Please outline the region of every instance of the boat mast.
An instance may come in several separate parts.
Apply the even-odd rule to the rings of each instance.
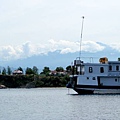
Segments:
[[[84,16],[82,16],[82,24],[81,31],[80,44],[80,48],[79,55],[79,59],[81,59],[81,49],[82,39],[83,27],[84,20]]]

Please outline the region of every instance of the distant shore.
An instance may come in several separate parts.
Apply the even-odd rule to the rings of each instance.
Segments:
[[[67,75],[51,76],[47,76],[35,75],[0,75],[0,89],[11,88],[40,88],[55,87],[65,87],[67,83],[69,80],[69,76]]]

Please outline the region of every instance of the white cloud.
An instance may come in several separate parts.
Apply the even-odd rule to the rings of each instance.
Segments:
[[[18,46],[2,46],[0,49],[0,59],[3,60],[11,60],[25,58],[35,55],[46,54],[49,52],[53,52],[57,50],[59,50],[61,54],[72,53],[79,51],[79,44],[80,46],[79,42],[73,42],[66,40],[58,40],[58,41],[51,39],[48,43],[44,44],[37,44],[37,45],[30,43],[32,42],[27,42],[22,45]],[[101,51],[105,48],[104,47],[95,42],[91,41],[84,41],[82,44],[82,51],[90,52],[94,52]]]
[[[113,44],[114,43],[110,44],[110,47],[120,52],[120,43],[115,43]]]
[[[61,54],[70,53],[72,53],[73,52],[71,48],[66,48],[62,50],[61,49]]]
[[[50,46],[49,47],[51,48],[51,52],[57,50],[59,50],[62,52],[60,53],[64,53],[62,51],[64,51],[64,49],[67,50],[69,49],[69,53],[71,48],[71,52],[75,52],[79,50],[79,47],[77,42],[73,42],[65,40],[62,40],[56,41],[52,39],[50,41],[49,39],[49,44]],[[67,54],[67,51],[66,52]]]
[[[18,51],[16,48],[9,45],[10,46],[4,46],[0,48],[0,59],[3,60],[7,60],[20,58],[20,56],[19,56],[22,51],[20,50],[22,49],[18,49]]]
[[[88,52],[94,52],[92,53],[96,52],[101,51],[106,47],[100,45],[97,43],[93,41],[87,41],[83,42],[82,50]]]

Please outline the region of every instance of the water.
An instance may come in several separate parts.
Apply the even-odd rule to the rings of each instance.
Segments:
[[[120,95],[77,95],[74,91],[70,90],[68,96],[68,90],[65,88],[40,88],[38,89],[1,89],[0,92],[0,120],[119,120],[120,118]]]

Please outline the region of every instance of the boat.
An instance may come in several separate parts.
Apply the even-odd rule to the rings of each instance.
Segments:
[[[119,60],[113,61],[109,61],[107,57],[103,57],[98,60],[100,61],[95,63],[93,62],[87,62],[87,63],[81,60],[81,42],[80,43],[80,56],[76,58],[71,66],[72,71],[71,69],[70,79],[67,85],[67,88],[71,88],[77,92],[79,94],[92,94],[96,93],[100,94],[103,93],[107,94],[118,93],[120,94],[120,58],[117,59]],[[81,36],[81,40],[82,42],[82,36],[83,24],[83,20],[82,23]],[[83,17],[82,17],[83,19],[85,18]]]
[[[75,90],[78,94],[92,94],[96,93],[100,94],[105,93],[105,94],[120,93],[120,60],[119,62],[120,58],[118,60],[114,61],[108,61],[108,58],[106,57],[104,57],[99,59],[99,63],[94,63],[88,62],[90,63],[85,63],[79,59],[74,60],[74,65],[73,63],[70,77],[70,80],[67,85],[67,88],[71,88]]]

